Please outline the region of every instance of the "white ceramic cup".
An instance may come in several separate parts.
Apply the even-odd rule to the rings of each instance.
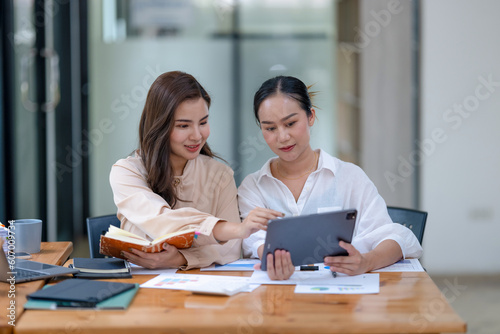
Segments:
[[[12,232],[14,232],[15,248],[16,253],[24,252],[29,253],[36,253],[40,252],[42,231],[42,220],[38,219],[19,219],[12,222],[13,226]]]

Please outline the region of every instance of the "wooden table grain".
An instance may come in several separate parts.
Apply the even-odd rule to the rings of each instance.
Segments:
[[[38,290],[45,284],[45,280],[40,280],[24,283],[20,283],[13,286],[7,283],[0,282],[0,334],[12,333],[15,327],[8,323],[13,319],[16,327],[23,313],[23,306],[26,301],[27,295]],[[64,264],[73,250],[73,246],[72,242],[42,242],[40,252],[32,255],[32,260],[45,263],[60,265]],[[15,304],[15,313],[8,309],[13,301]],[[10,318],[11,314],[14,317]]]
[[[183,291],[141,288],[130,306],[127,310],[42,311],[26,310],[16,328],[16,333],[90,333],[94,334],[105,333],[239,333],[243,334],[260,333],[457,333],[466,331],[466,324],[452,309],[444,296],[425,272],[409,273],[380,273],[380,293],[367,295],[294,294],[294,286],[276,285],[263,285],[250,293],[242,293],[229,297],[198,295]],[[114,281],[143,283],[155,276],[135,276],[134,278]],[[248,272],[218,274],[242,276],[250,276]],[[216,274],[194,270],[187,273],[195,274]]]

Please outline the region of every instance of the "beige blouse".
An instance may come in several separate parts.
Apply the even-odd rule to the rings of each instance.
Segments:
[[[188,161],[181,176],[176,177],[174,181],[178,196],[181,200],[173,208],[159,195],[153,192],[149,187],[146,180],[146,171],[140,157],[136,154],[120,160],[113,165],[110,175],[110,182],[114,196],[114,201],[117,207],[117,216],[120,220],[122,228],[150,240],[154,239],[165,234],[188,228],[195,228],[200,233],[190,249],[179,250],[187,260],[187,265],[181,269],[199,268],[215,263],[224,264],[239,259],[241,251],[241,240],[231,240],[225,243],[218,243],[213,236],[212,229],[219,220],[224,220],[232,222],[240,222],[237,200],[237,191],[231,168],[212,158],[200,154],[196,159]]]

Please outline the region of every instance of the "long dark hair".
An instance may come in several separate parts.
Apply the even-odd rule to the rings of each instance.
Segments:
[[[306,113],[307,117],[310,117],[312,113],[311,108],[313,108],[312,99],[316,94],[315,92],[310,92],[307,90],[311,87],[306,86],[302,81],[295,77],[289,76],[276,76],[276,77],[269,79],[263,83],[254,96],[254,113],[256,121],[260,125],[258,113],[260,106],[264,100],[280,93],[295,99]]]
[[[178,71],[162,73],[150,87],[140,121],[139,134],[140,156],[147,172],[147,183],[153,191],[163,197],[172,208],[180,200],[177,195],[173,183],[173,170],[170,160],[171,149],[170,144],[170,136],[173,129],[175,112],[181,103],[187,100],[195,100],[202,97],[210,108],[211,98],[206,91],[192,75]],[[215,156],[206,142],[199,153],[212,157]]]

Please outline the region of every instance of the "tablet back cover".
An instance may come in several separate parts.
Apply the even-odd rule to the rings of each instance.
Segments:
[[[340,240],[351,243],[357,216],[356,209],[345,210],[271,220],[268,226],[264,248],[264,253],[261,266],[262,270],[267,270],[267,254],[270,253],[274,254],[275,250],[280,249],[290,251],[292,262],[295,266],[323,262],[324,256],[347,255],[347,252],[338,245]]]

